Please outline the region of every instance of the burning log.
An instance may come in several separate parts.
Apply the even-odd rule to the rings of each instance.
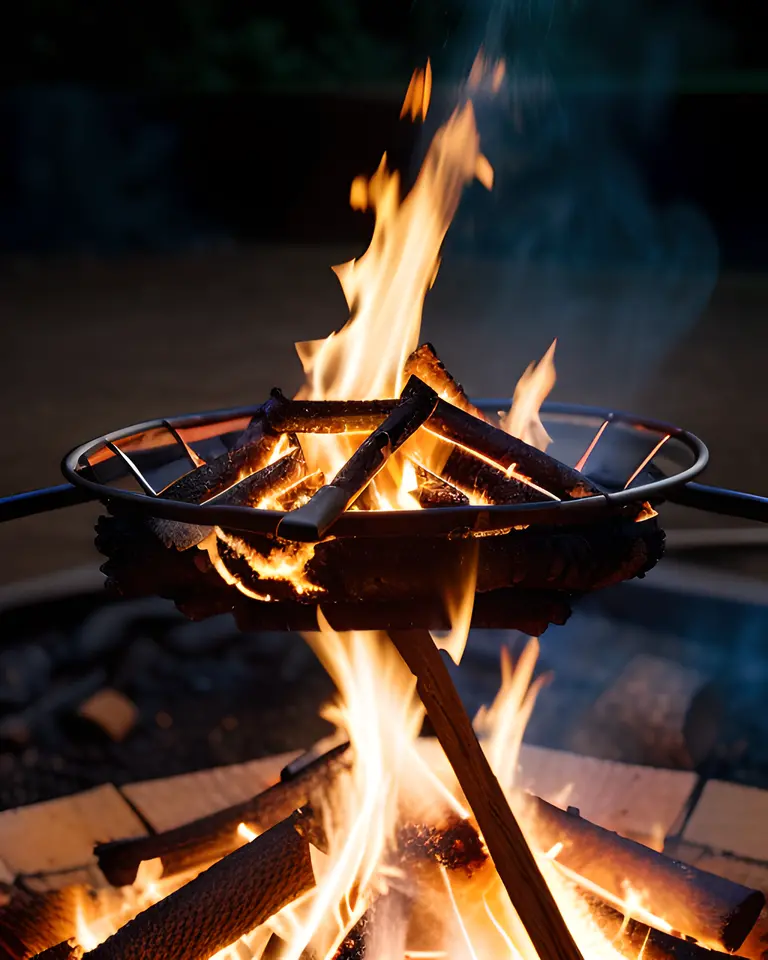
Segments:
[[[70,939],[55,946],[51,947],[37,955],[33,960],[80,960],[83,956],[83,949],[77,945],[74,940]]]
[[[256,505],[262,498],[269,494],[277,496],[288,487],[298,482],[305,472],[305,464],[301,450],[296,440],[294,450],[289,454],[253,473],[206,501],[206,505],[251,506]],[[173,547],[181,552],[199,544],[212,532],[213,528],[205,526],[155,518],[151,518],[148,522],[150,528],[158,537],[165,547]]]
[[[559,499],[571,499],[602,493],[599,489],[578,471],[562,463],[498,428],[446,402],[441,400],[429,422],[429,429],[448,440],[486,457],[505,470],[513,468]]]
[[[384,466],[389,458],[431,415],[437,403],[437,394],[416,378],[411,377],[403,390],[399,404],[376,430],[367,437],[330,483],[318,491],[306,505],[286,515],[279,525],[277,534],[284,539],[314,542],[320,540],[334,523]]]
[[[539,956],[548,960],[580,960],[581,954],[538,867],[531,851],[479,743],[443,660],[428,631],[392,631],[389,636],[416,680],[416,687],[434,729],[473,812],[499,876]]]
[[[529,797],[535,819],[537,838],[543,849],[562,843],[563,847],[556,860],[578,884],[580,876],[618,902],[623,901],[627,882],[643,895],[643,907],[649,913],[666,921],[682,936],[690,937],[709,948],[731,952],[738,950],[755,924],[765,903],[765,896],[758,891],[674,860],[636,842],[622,837],[581,818],[575,810],[564,811],[538,798]]]
[[[676,928],[680,934],[725,952],[739,949],[756,922],[765,897],[759,892],[686,865],[580,818],[574,811],[565,812],[539,798],[526,797],[535,818],[537,839],[543,848],[563,844],[557,860],[573,881],[594,892],[596,888],[615,903],[624,900],[627,885],[643,894],[644,909]],[[264,828],[285,817],[294,804],[305,804],[328,789],[340,772],[348,768],[347,744],[341,745],[301,769],[292,779],[284,780],[248,801],[166,833],[98,846],[96,850],[100,867],[112,884],[123,885],[134,881],[140,860],[162,858],[165,875],[199,868],[238,847],[237,826],[242,821]],[[453,870],[480,864],[485,856],[478,835],[467,820],[439,827],[407,824],[400,831],[400,848],[404,864],[427,857]]]
[[[439,507],[462,506],[468,505],[470,501],[467,495],[450,483],[417,464],[415,467],[418,486],[417,498],[420,506],[426,509]]]
[[[715,952],[692,942],[664,932],[655,930],[636,920],[626,918],[618,911],[593,896],[585,895],[585,900],[589,905],[592,918],[607,940],[628,960],[636,960],[641,957],[645,960],[723,960],[734,955]]]
[[[270,393],[280,404],[279,422],[282,430],[299,434],[306,433],[336,434],[359,433],[369,433],[379,427],[398,405],[398,401],[393,399],[332,401],[288,400],[277,387]]]
[[[249,425],[230,450],[216,459],[193,470],[172,483],[162,491],[162,498],[199,504],[220,494],[235,483],[243,476],[255,473],[266,465],[278,441],[282,429],[281,412],[287,402],[286,398],[274,392],[253,417]]]
[[[19,888],[13,888],[9,903],[0,910],[0,956],[12,960],[27,960],[54,945],[58,945],[74,935],[74,919],[82,891],[78,888],[68,888],[43,895],[30,893]]]
[[[446,447],[444,464],[439,471],[442,478],[472,496],[481,495],[488,503],[497,504],[536,502],[546,498],[541,492],[518,479],[508,476],[500,469],[475,456],[469,451],[457,447],[445,441],[437,441]]]
[[[315,879],[311,863],[304,815],[299,812],[278,824],[218,862],[184,886],[137,916],[106,941],[85,955],[87,960],[182,960],[206,960],[267,920],[285,906],[314,887]]]
[[[292,776],[283,775],[280,782],[248,800],[163,833],[100,844],[94,849],[100,868],[109,882],[116,886],[126,886],[135,882],[140,862],[161,858],[165,877],[199,868],[227,855],[242,844],[236,832],[240,823],[245,822],[260,831],[268,829],[290,816],[293,811],[311,803],[313,798],[327,790],[340,773],[349,767],[348,744],[343,744],[320,757]]]
[[[486,419],[482,412],[472,404],[460,383],[456,381],[440,359],[432,343],[424,343],[411,354],[406,362],[405,369],[406,375],[417,377],[433,389],[444,400],[482,421]]]

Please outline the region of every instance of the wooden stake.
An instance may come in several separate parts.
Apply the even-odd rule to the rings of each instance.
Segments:
[[[582,960],[580,952],[561,914],[499,784],[483,752],[445,664],[427,630],[390,631],[391,640],[417,680],[417,689],[433,727],[475,817],[499,876],[541,960]]]

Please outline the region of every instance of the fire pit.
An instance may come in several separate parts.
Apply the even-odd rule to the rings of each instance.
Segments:
[[[505,69],[480,59],[473,70],[464,103],[437,133],[416,183],[401,202],[398,178],[382,165],[370,181],[355,180],[350,201],[377,214],[372,244],[364,256],[337,270],[352,314],[345,328],[321,342],[298,345],[307,380],[298,397],[289,400],[277,388],[262,406],[134,424],[74,449],[62,465],[69,485],[2,504],[8,516],[91,498],[102,501],[110,513],[99,521],[97,537],[111,588],[128,597],[154,593],[170,598],[192,619],[233,610],[240,627],[300,627],[339,691],[324,715],[337,729],[334,746],[247,803],[168,833],[98,847],[104,877],[124,888],[124,909],[103,937],[74,929],[90,960],[200,960],[228,956],[262,957],[269,948],[285,958],[462,958],[508,956],[561,960],[632,955],[639,941],[658,957],[675,955],[687,939],[689,952],[740,950],[766,900],[755,890],[693,870],[519,791],[515,783],[518,748],[541,681],[533,681],[537,642],[533,640],[515,667],[505,654],[496,701],[470,723],[439,648],[459,664],[471,622],[515,627],[533,634],[565,620],[575,597],[646,573],[660,558],[664,544],[655,509],[665,499],[699,498],[726,510],[763,513],[764,500],[688,486],[708,461],[705,445],[683,429],[612,411],[552,406],[539,410],[554,381],[552,351],[519,380],[511,410],[499,414],[500,403],[472,403],[429,344],[419,345],[422,301],[437,272],[440,247],[465,185],[476,178],[490,188],[493,173],[479,146],[471,99],[499,89]],[[80,948],[50,935],[73,925],[57,905],[19,900],[3,920],[6,953],[25,959],[43,945],[49,958],[77,956]],[[414,73],[404,109],[414,119],[427,112],[430,70]],[[449,636],[432,639],[431,627],[450,627]],[[437,739],[419,739],[426,718]]]

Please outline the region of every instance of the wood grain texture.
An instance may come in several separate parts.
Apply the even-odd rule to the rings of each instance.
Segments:
[[[499,876],[541,960],[580,960],[581,954],[563,918],[479,743],[443,660],[428,631],[392,631],[390,636],[399,653],[416,678],[418,691],[430,720],[475,817]]]

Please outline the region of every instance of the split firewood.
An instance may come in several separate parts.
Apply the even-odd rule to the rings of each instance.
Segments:
[[[338,518],[383,468],[389,458],[431,415],[437,403],[437,394],[416,378],[411,376],[404,389],[398,405],[379,427],[366,438],[329,484],[320,489],[306,505],[286,515],[278,527],[278,535],[284,539],[314,542],[321,539]]]
[[[206,960],[264,922],[284,907],[314,887],[315,880],[311,862],[304,815],[297,812],[216,863],[181,888],[138,915],[105,942],[86,954],[87,960],[181,960]]]
[[[417,377],[431,387],[444,400],[482,421],[486,419],[482,412],[472,404],[462,386],[453,377],[443,364],[431,343],[424,343],[411,354],[406,362],[405,369],[406,375]]]
[[[285,490],[298,482],[304,474],[306,467],[301,450],[296,440],[296,448],[289,454],[255,472],[229,487],[217,495],[205,501],[206,506],[253,506],[270,493],[277,499]],[[157,518],[149,518],[148,525],[166,547],[184,551],[201,543],[212,531],[213,527]]]
[[[700,672],[663,658],[640,654],[632,659],[613,683],[606,689],[589,709],[571,737],[571,747],[574,751],[606,759],[657,767],[694,769],[708,757],[717,739],[721,707],[714,685]]]
[[[416,680],[416,688],[442,747],[473,813],[497,872],[538,955],[549,960],[581,960],[581,954],[527,843],[472,728],[471,723],[443,660],[428,631],[390,631],[390,638]]]
[[[122,692],[109,687],[105,687],[96,692],[80,704],[76,715],[106,733],[113,742],[122,742],[135,727],[139,714],[136,704]]]
[[[466,506],[470,502],[468,496],[455,486],[416,463],[415,468],[418,486],[416,495],[419,505],[425,509],[441,507]]]

